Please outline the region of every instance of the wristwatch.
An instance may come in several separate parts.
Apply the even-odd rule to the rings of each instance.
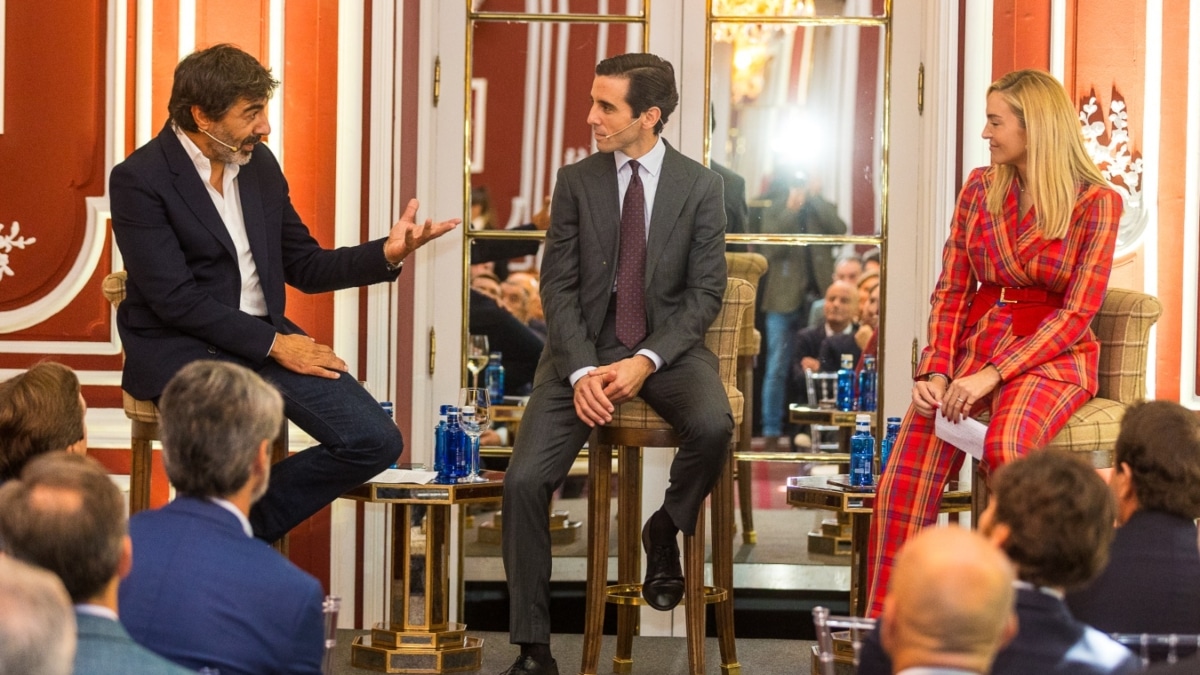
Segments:
[[[403,259],[395,263],[387,262],[385,261],[388,272],[396,272],[401,270],[404,264],[404,260]]]

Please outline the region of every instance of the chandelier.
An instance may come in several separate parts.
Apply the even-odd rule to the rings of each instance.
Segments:
[[[788,17],[811,16],[815,14],[814,0],[713,0],[712,11],[717,20],[713,25],[713,41],[732,45],[732,55],[731,92],[735,101],[756,99],[763,86],[763,75],[770,56],[769,43],[780,35],[795,30],[795,25],[777,24],[720,22],[719,18]]]

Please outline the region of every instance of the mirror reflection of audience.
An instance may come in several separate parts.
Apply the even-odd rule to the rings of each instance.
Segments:
[[[535,266],[537,254],[541,245],[541,240],[521,240],[477,239],[472,242],[471,263],[471,276],[481,272],[491,272],[500,280],[505,280],[511,271],[531,271]],[[549,226],[549,197],[545,199],[540,210],[531,216],[531,222],[508,228],[502,228],[496,221],[489,190],[485,185],[471,188],[471,230],[504,229],[511,231],[545,231]]]
[[[502,302],[506,309],[538,335],[545,341],[547,330],[541,308],[540,296],[537,277],[527,272],[512,272],[501,284]]]
[[[877,274],[881,272],[881,252],[879,248],[873,248],[862,255],[863,268],[862,272],[865,273],[873,272]]]
[[[845,257],[839,258],[834,267],[833,281],[846,281],[853,285],[857,286],[859,278],[862,273],[862,262],[856,257]],[[806,326],[815,326],[824,320],[824,298],[822,297],[813,302],[808,317]],[[864,306],[866,298],[860,297],[859,308]]]
[[[1103,631],[1113,633],[1200,634],[1200,551],[1197,547],[1196,519],[1200,517],[1200,422],[1195,413],[1172,401],[1151,401],[1127,409],[1115,447],[1110,485],[1117,503],[1117,527],[1109,552],[1109,566],[1091,584],[1066,596],[1074,616]]]
[[[60,580],[49,572],[5,555],[0,555],[0,673],[51,675],[71,675],[76,647],[75,623],[68,596]]]
[[[797,378],[802,381],[804,370],[819,372],[835,372],[841,367],[841,354],[850,354],[856,363],[861,352],[854,339],[858,327],[853,320],[857,312],[857,297],[853,286],[844,280],[831,283],[825,294],[824,317],[822,322],[799,331],[796,336],[795,359]]]
[[[777,450],[784,425],[789,375],[794,353],[796,331],[804,327],[810,303],[823,296],[833,276],[833,245],[769,245],[761,247],[762,254],[767,258],[768,270],[762,282],[761,306],[766,322],[766,364],[761,393],[761,420],[765,451]],[[816,234],[837,235],[846,233],[846,225],[838,216],[835,207],[820,195],[801,173],[794,170],[781,170],[772,187],[773,202],[763,216],[762,234]]]
[[[64,365],[53,362],[42,362],[0,384],[0,453],[0,483],[18,476],[26,462],[38,455],[61,450],[79,454],[85,453],[87,448],[87,434],[85,419],[87,406],[81,394],[80,383],[74,371]]]
[[[1140,664],[1133,653],[1100,631],[1074,618],[1063,599],[1064,592],[1088,584],[1106,566],[1115,510],[1110,490],[1091,466],[1067,452],[1046,450],[1035,452],[1004,465],[992,477],[990,502],[978,521],[979,532],[1008,556],[1017,571],[1016,593],[1017,635],[999,652],[990,671],[992,675],[1027,675],[1033,673],[1053,673],[1065,675],[1106,675],[1138,672]],[[863,643],[857,675],[891,675],[892,665],[873,633]]]
[[[513,396],[522,396],[529,393],[539,358],[544,347],[544,338],[540,336],[504,306],[500,283],[491,275],[477,275],[473,280],[469,296],[468,319],[469,333],[487,335],[491,352],[500,352],[505,372],[505,394]]]
[[[861,355],[857,362],[857,370],[861,370],[863,366],[863,359],[868,356],[876,357],[878,353],[878,311],[880,295],[880,286],[876,285],[870,293],[867,303],[860,308],[860,323],[854,335],[855,344],[861,349]]]

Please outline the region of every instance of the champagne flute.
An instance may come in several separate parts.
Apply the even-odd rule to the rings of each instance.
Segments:
[[[491,416],[489,391],[485,388],[472,387],[460,389],[458,402],[459,406],[459,415],[458,422],[461,429],[468,437],[470,445],[469,452],[469,472],[460,482],[485,482],[481,474],[479,456],[479,439],[481,434],[490,428],[492,423]]]
[[[480,386],[478,380],[479,374],[486,366],[488,362],[490,353],[489,348],[488,339],[486,335],[474,335],[469,335],[467,347],[467,368],[472,375],[472,387],[476,388]]]

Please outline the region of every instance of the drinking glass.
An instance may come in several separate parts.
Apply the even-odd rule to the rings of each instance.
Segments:
[[[486,335],[474,335],[469,335],[467,346],[467,368],[472,375],[472,388],[479,387],[478,377],[480,372],[484,370],[488,362],[490,353],[488,339]]]
[[[468,437],[470,445],[470,458],[468,475],[459,482],[482,482],[486,480],[481,474],[479,456],[479,438],[482,433],[490,428],[492,423],[491,416],[489,392],[486,388],[473,387],[460,389],[458,402],[459,408],[459,427]]]

